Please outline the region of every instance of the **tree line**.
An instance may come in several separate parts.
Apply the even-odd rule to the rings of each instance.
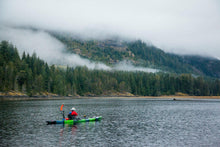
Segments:
[[[54,65],[49,65],[44,61],[39,58],[36,54],[30,55],[24,52],[21,58],[15,46],[3,40],[0,44],[0,92],[17,91],[23,92],[30,96],[41,95],[44,93],[51,93],[63,96],[75,95],[86,96],[98,96],[117,92],[121,93],[128,92],[135,95],[148,96],[173,95],[179,92],[190,95],[203,96],[220,96],[220,79],[210,79],[202,77],[197,77],[190,74],[182,74],[154,73],[136,72],[114,71],[94,70],[90,70],[86,67],[72,67],[60,68]]]

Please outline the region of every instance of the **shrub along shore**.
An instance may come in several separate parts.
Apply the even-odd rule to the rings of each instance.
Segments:
[[[53,94],[43,95],[36,95],[31,97],[25,94],[18,92],[11,92],[7,93],[0,93],[0,101],[9,100],[52,100],[76,99],[124,99],[122,98],[131,99],[161,99],[180,100],[192,100],[199,99],[220,99],[220,96],[190,96],[185,94],[179,93],[176,94],[178,95],[171,95],[153,96],[135,96],[127,93],[127,95],[124,93],[115,93],[111,95],[93,96],[61,96]]]

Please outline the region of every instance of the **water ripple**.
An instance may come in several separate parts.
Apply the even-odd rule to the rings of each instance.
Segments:
[[[205,146],[220,146],[220,105],[219,101],[181,101],[159,100],[135,99],[75,99],[73,100],[56,100],[34,101],[6,101],[0,103],[0,142],[1,146],[121,146]],[[93,116],[102,115],[103,119],[101,122],[85,123],[74,125],[46,125],[45,120],[55,120],[63,118],[58,109],[63,102],[66,115],[72,106],[76,107],[81,117],[85,114],[92,117]]]

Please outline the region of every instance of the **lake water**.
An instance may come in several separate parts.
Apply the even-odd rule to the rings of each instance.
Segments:
[[[101,99],[74,99],[72,100],[43,100],[21,101],[0,101],[0,146],[121,146],[195,146],[220,146],[220,100],[188,100],[174,101],[167,99]],[[103,118],[101,122],[85,123],[74,125],[47,125],[46,120],[54,120],[63,119],[59,109],[63,102],[66,115],[72,107],[76,107],[79,116],[87,115],[88,117],[97,116],[102,116]]]

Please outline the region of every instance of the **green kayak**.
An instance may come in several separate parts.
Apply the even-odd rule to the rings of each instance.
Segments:
[[[100,121],[102,118],[102,116],[98,116],[96,117],[83,119],[69,120],[64,120],[66,119],[61,120],[51,121],[46,121],[48,125],[51,124],[74,124],[84,122],[89,122]]]

